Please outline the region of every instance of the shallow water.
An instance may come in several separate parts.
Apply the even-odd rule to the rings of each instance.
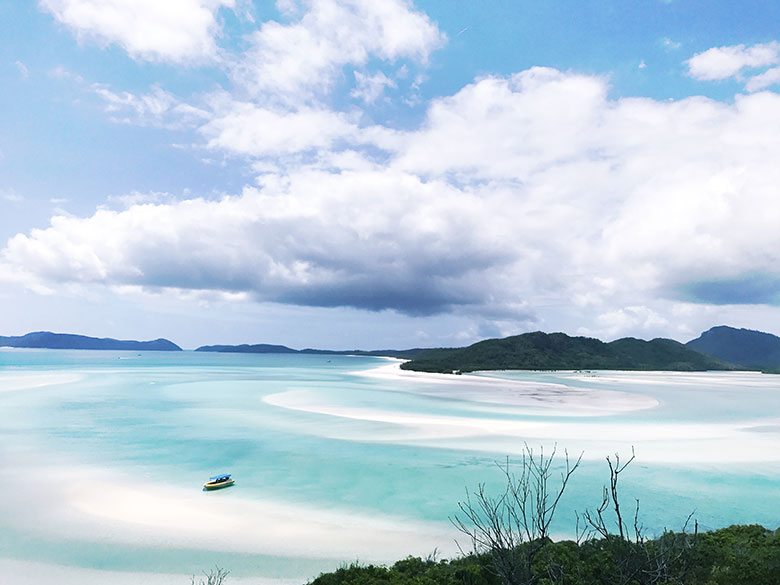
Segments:
[[[574,511],[598,505],[607,468],[603,458],[618,451],[625,460],[635,448],[637,459],[620,478],[626,506],[640,498],[643,522],[650,534],[679,527],[693,509],[703,529],[739,523],[780,524],[776,503],[780,490],[780,377],[749,373],[630,373],[622,372],[496,373],[467,376],[399,376],[386,359],[340,356],[0,350],[0,461],[7,474],[0,503],[0,567],[9,566],[20,583],[49,583],[53,574],[63,582],[100,583],[141,577],[149,582],[188,583],[188,576],[217,565],[231,569],[231,582],[265,583],[268,579],[303,583],[320,572],[354,560],[389,562],[408,554],[425,555],[436,549],[452,556],[457,535],[449,522],[465,492],[482,481],[498,490],[501,484],[496,462],[520,455],[525,443],[534,448],[585,455],[555,518],[555,533],[567,537],[574,532]],[[236,476],[237,486],[217,493],[201,493],[200,486],[207,477],[226,470]]]

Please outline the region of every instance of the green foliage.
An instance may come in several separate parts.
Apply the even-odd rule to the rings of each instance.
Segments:
[[[581,542],[567,541],[551,542],[534,557],[533,578],[536,585],[691,585],[780,585],[780,530],[773,531],[760,526],[733,526],[719,530],[695,535],[668,532],[657,538],[638,543],[614,536]],[[491,568],[491,556],[487,553],[479,555],[472,554],[450,561],[409,557],[389,567],[351,565],[317,577],[310,585],[502,585],[501,580]],[[668,560],[665,573],[658,574],[658,559]],[[630,565],[625,565],[626,558],[630,560]]]
[[[372,565],[363,566],[355,564],[340,568],[331,573],[324,573],[311,582],[311,585],[500,585],[499,580],[489,571],[489,561],[487,557],[470,555],[453,561],[426,559],[410,557],[397,562],[390,568]]]
[[[419,371],[449,373],[455,371],[468,372],[482,370],[520,369],[529,370],[614,369],[627,370],[662,370],[695,371],[733,369],[732,365],[702,354],[671,339],[656,339],[649,341],[627,338],[605,343],[597,339],[582,337],[571,337],[562,333],[551,333],[535,332],[501,339],[492,339],[479,342],[465,348],[429,350],[421,353],[413,360],[402,364],[401,368]]]
[[[697,552],[696,564],[698,582],[707,585],[751,585],[755,584],[770,585],[780,584],[780,530],[771,531],[761,526],[754,525],[748,526],[730,527],[709,533],[703,534]]]

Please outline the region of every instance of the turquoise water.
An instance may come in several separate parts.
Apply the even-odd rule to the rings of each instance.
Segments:
[[[586,453],[557,515],[554,529],[561,537],[573,534],[575,511],[598,505],[606,473],[604,457],[618,450],[625,459],[634,447],[638,458],[621,478],[626,506],[640,498],[642,517],[649,533],[679,527],[693,509],[703,529],[744,522],[780,526],[780,486],[780,378],[758,374],[570,373],[509,373],[452,377],[433,384],[423,378],[371,377],[354,373],[387,366],[387,359],[341,356],[0,350],[0,461],[7,474],[0,506],[0,560],[42,563],[53,569],[82,571],[80,582],[106,582],[99,571],[142,573],[176,582],[215,565],[229,568],[234,582],[262,582],[266,579],[300,582],[355,559],[387,563],[406,554],[425,555],[437,549],[454,555],[456,533],[449,522],[467,488],[483,482],[498,490],[501,484],[495,462],[519,456],[525,441],[532,448]],[[227,470],[237,478],[236,487],[209,495],[199,490],[207,477]]]

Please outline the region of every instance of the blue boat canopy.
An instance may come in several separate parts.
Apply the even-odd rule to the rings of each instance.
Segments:
[[[229,479],[231,476],[231,474],[221,474],[208,478],[212,481],[223,480]]]

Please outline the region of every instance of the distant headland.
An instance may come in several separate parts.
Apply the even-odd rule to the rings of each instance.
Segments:
[[[331,355],[352,355],[376,357],[391,357],[405,359],[411,359],[431,350],[424,348],[418,348],[402,350],[395,350],[391,349],[385,350],[327,350],[310,348],[298,350],[281,345],[259,344],[250,345],[246,344],[239,345],[211,345],[199,347],[194,351],[199,352],[240,353],[265,354],[269,353]]]
[[[182,351],[182,348],[170,341],[162,338],[149,341],[119,340],[110,338],[98,338],[79,335],[44,332],[34,332],[21,336],[0,336],[0,347],[58,349],[109,350],[158,351]]]

